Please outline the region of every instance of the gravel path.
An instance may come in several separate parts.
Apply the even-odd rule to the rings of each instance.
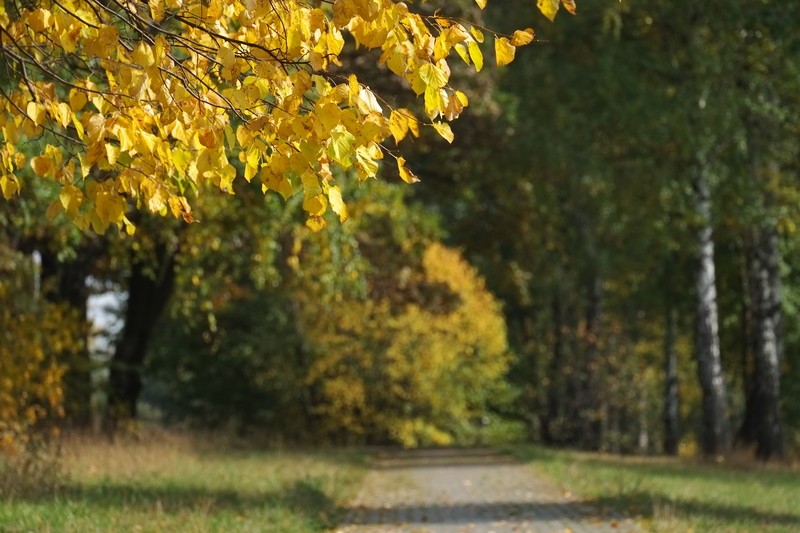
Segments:
[[[487,450],[421,450],[385,453],[378,456],[338,533],[565,533],[614,533],[639,531],[634,523],[610,513],[602,513],[536,476],[531,469],[510,457]]]

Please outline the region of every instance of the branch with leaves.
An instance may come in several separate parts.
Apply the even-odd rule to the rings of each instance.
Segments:
[[[391,154],[404,181],[417,181],[401,157],[385,145],[390,136],[395,144],[429,126],[451,143],[454,137],[447,121],[457,118],[468,104],[467,95],[451,87],[448,61],[453,51],[466,63],[481,71],[485,28],[439,14],[424,15],[395,0],[337,0],[322,2],[295,0],[41,0],[38,5],[12,0],[0,7],[0,63],[6,79],[0,85],[0,191],[7,200],[18,194],[25,173],[58,183],[60,196],[48,209],[49,217],[65,213],[79,228],[103,232],[112,224],[131,233],[136,229],[127,215],[131,207],[193,221],[190,199],[209,184],[231,194],[237,174],[248,181],[259,179],[265,192],[272,189],[285,197],[302,192],[310,228],[324,228],[323,214],[330,209],[345,221],[348,212],[333,176],[334,168],[353,169],[361,180],[377,176],[380,160]],[[358,48],[380,50],[379,63],[404,80],[414,93],[424,99],[424,117],[405,109],[384,109],[375,94],[344,67],[339,59],[345,44],[345,33],[350,35]],[[516,48],[534,40],[533,29],[524,29],[509,35],[493,34],[495,59],[500,66],[512,62]],[[551,19],[560,4],[559,0],[539,0],[539,9]],[[575,11],[572,0],[560,0],[570,11]],[[475,0],[482,9],[487,0]]]

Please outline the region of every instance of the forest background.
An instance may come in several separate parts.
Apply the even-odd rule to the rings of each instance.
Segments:
[[[609,452],[725,454],[735,445],[767,458],[784,456],[800,445],[798,285],[798,39],[793,23],[800,8],[764,0],[742,4],[638,1],[585,3],[579,17],[535,18],[531,3],[513,0],[485,14],[470,1],[441,3],[443,8],[509,34],[528,12],[537,30],[535,43],[517,50],[513,66],[476,73],[454,65],[451,82],[469,96],[470,108],[451,126],[456,138],[428,128],[400,150],[421,182],[409,186],[405,167],[380,166],[380,178],[342,184],[349,220],[338,211],[307,225],[308,197],[283,198],[241,178],[230,183],[235,194],[203,194],[192,200],[192,224],[139,211],[128,214],[136,233],[113,227],[100,233],[82,231],[63,214],[47,213],[62,192],[34,168],[20,171],[22,187],[0,210],[0,435],[6,448],[25,447],[42,429],[97,426],[114,433],[137,419],[269,435],[277,441],[345,444],[464,445],[525,440]],[[426,107],[385,70],[366,66],[355,49],[345,48],[341,61],[394,107]],[[110,294],[120,324],[106,333],[93,330],[86,313],[99,294]],[[247,162],[230,159],[238,174],[245,174]]]

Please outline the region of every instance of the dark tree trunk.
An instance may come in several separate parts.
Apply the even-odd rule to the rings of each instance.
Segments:
[[[676,346],[676,311],[670,306],[666,314],[665,356],[664,367],[664,409],[663,413],[664,433],[664,453],[671,455],[677,455],[680,438],[680,427],[678,365]]]
[[[66,422],[73,428],[87,429],[91,427],[92,417],[91,397],[92,393],[91,372],[91,363],[88,345],[89,325],[87,318],[87,303],[89,292],[85,281],[89,273],[89,257],[93,251],[80,249],[76,261],[59,262],[54,254],[48,252],[42,253],[42,275],[45,284],[50,286],[45,296],[51,301],[67,305],[78,314],[83,342],[81,349],[71,354],[66,363],[66,372],[64,376],[64,403]]]
[[[779,268],[779,249],[777,233],[774,228],[755,232],[748,244],[747,264],[754,361],[753,374],[747,392],[745,417],[736,439],[745,445],[756,444],[757,457],[765,460],[774,457],[783,457],[785,452],[780,411],[780,363],[782,355],[781,310],[781,288]]]
[[[141,369],[151,334],[170,296],[174,280],[174,252],[165,245],[160,243],[155,246],[155,264],[153,270],[156,275],[150,275],[151,270],[139,260],[134,258],[128,282],[128,298],[125,313],[125,321],[121,337],[118,342],[110,364],[108,409],[105,422],[106,431],[113,435],[119,422],[128,419],[135,419],[137,415],[137,402],[142,386]]]
[[[599,358],[600,345],[599,341],[603,302],[602,285],[601,278],[593,272],[589,288],[589,296],[587,304],[583,359],[583,366],[581,370],[580,399],[581,408],[580,415],[581,425],[580,444],[583,449],[600,450],[602,440],[601,429],[601,416],[598,386]]]
[[[556,444],[559,438],[557,425],[561,410],[561,394],[560,385],[562,381],[560,374],[564,364],[564,323],[560,297],[554,296],[552,303],[553,341],[552,353],[547,372],[546,395],[546,406],[540,418],[540,425],[542,429],[542,437],[545,444]]]
[[[694,207],[698,222],[695,236],[698,250],[695,275],[696,321],[695,354],[697,361],[698,376],[702,391],[702,416],[701,447],[705,455],[712,456],[729,451],[731,442],[730,428],[728,416],[727,390],[721,362],[718,327],[717,295],[716,291],[713,232],[711,224],[711,202],[708,182],[703,169],[699,168],[695,171],[692,182]]]

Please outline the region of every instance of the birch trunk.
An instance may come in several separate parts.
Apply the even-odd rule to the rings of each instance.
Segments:
[[[696,323],[695,354],[697,361],[698,376],[702,391],[702,428],[701,446],[704,454],[710,456],[729,452],[731,445],[731,437],[728,417],[727,390],[722,368],[718,329],[717,295],[716,291],[713,232],[711,222],[711,203],[708,180],[701,167],[695,173],[692,180],[695,215],[699,221],[695,236],[698,250],[695,275],[696,293]]]
[[[739,434],[747,444],[755,440],[757,457],[765,460],[774,457],[784,457],[783,435],[780,411],[780,363],[782,355],[781,326],[781,288],[779,268],[780,256],[777,233],[773,227],[755,232],[750,242],[748,257],[748,283],[750,290],[750,298],[752,322],[753,354],[755,362],[751,385],[748,389],[745,418]]]

